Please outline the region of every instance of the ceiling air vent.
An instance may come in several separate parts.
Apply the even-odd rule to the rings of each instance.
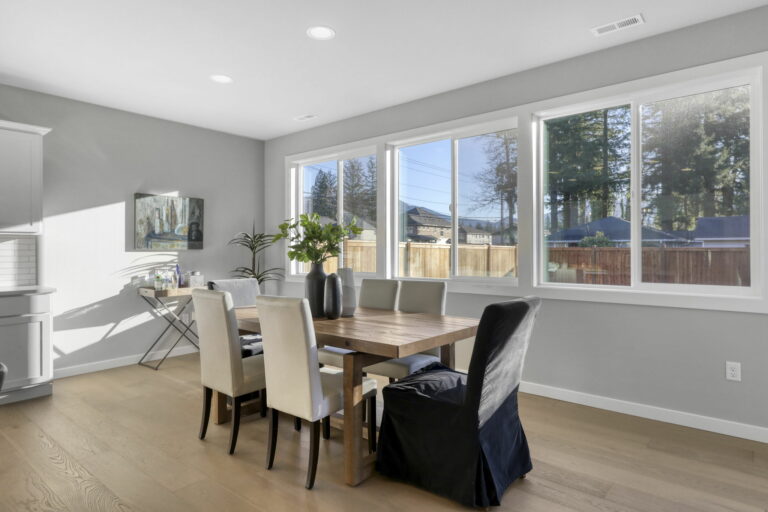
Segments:
[[[633,27],[644,23],[644,19],[641,13],[633,16],[616,21],[607,24],[592,28],[591,31],[596,37],[602,36],[617,31]]]

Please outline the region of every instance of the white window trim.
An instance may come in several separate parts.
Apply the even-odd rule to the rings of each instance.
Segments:
[[[437,140],[453,134],[473,132],[478,125],[518,118],[518,246],[524,250],[518,250],[518,277],[516,286],[506,278],[446,278],[449,293],[463,293],[502,297],[535,295],[548,299],[743,312],[768,313],[768,306],[765,243],[768,238],[765,204],[768,199],[768,180],[764,178],[763,152],[768,143],[762,124],[767,118],[764,109],[768,101],[764,84],[768,82],[768,51],[756,54],[623,83],[483,114],[375,137],[285,157],[286,218],[295,217],[296,164],[303,161],[318,160],[347,152],[365,152],[362,148],[374,148],[377,156],[378,200],[378,218],[387,220],[377,224],[377,277],[393,279],[397,275],[396,201],[398,188],[394,148],[430,139]],[[547,283],[539,284],[540,259],[538,240],[541,204],[538,200],[540,189],[535,155],[537,150],[537,117],[580,105],[591,104],[614,105],[617,98],[637,97],[654,94],[657,89],[670,90],[674,87],[701,84],[704,90],[710,90],[716,79],[746,72],[758,77],[752,91],[751,128],[751,244],[756,248],[751,258],[752,286],[747,294],[732,294],[732,287],[705,287],[694,285],[657,285],[652,289]],[[303,275],[288,275],[286,281],[301,282]]]
[[[533,113],[533,120],[536,136],[535,156],[536,201],[539,206],[536,218],[536,243],[534,251],[537,263],[534,284],[536,290],[578,290],[586,293],[624,291],[658,294],[711,297],[718,300],[729,298],[760,298],[763,294],[763,273],[760,263],[762,259],[761,243],[762,203],[761,191],[762,167],[759,148],[762,113],[759,108],[758,98],[762,96],[761,81],[761,68],[751,67],[744,70],[700,77],[692,81],[677,82],[648,89],[642,88],[628,90],[622,94],[566,105],[568,98],[558,99],[559,105]],[[733,87],[747,85],[751,86],[750,127],[751,140],[750,149],[750,217],[751,235],[756,242],[750,244],[751,287],[747,287],[682,284],[648,283],[642,281],[641,246],[640,198],[642,190],[640,164],[641,141],[640,108],[645,104]],[[631,188],[632,238],[636,243],[631,244],[631,286],[615,286],[549,282],[544,279],[546,251],[543,246],[543,195],[544,191],[543,160],[543,134],[542,123],[550,119],[620,105],[629,105],[632,113],[631,158]]]
[[[519,124],[517,116],[507,116],[498,119],[444,130],[439,133],[412,137],[388,144],[392,157],[392,184],[393,210],[391,220],[393,243],[390,249],[393,263],[392,276],[402,280],[417,280],[424,279],[449,281],[449,287],[461,290],[469,290],[486,289],[490,286],[505,289],[518,287],[518,277],[498,277],[464,276],[457,275],[456,264],[449,269],[450,278],[424,278],[399,276],[399,245],[400,241],[399,222],[400,218],[398,209],[399,203],[399,164],[398,151],[405,148],[442,140],[450,140],[451,162],[451,207],[452,213],[458,203],[458,140],[508,130],[517,130]],[[458,215],[451,214],[451,261],[458,261]]]

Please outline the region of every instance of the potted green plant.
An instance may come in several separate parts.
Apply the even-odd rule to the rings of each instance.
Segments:
[[[338,223],[321,224],[319,214],[313,213],[300,215],[298,220],[290,219],[278,226],[280,233],[274,237],[274,241],[285,238],[288,242],[288,258],[294,261],[311,263],[311,268],[305,279],[305,295],[309,302],[313,317],[323,316],[324,289],[326,276],[322,265],[326,260],[339,254],[344,238],[352,234],[360,234],[363,228],[356,226],[356,218],[350,224]]]
[[[249,250],[251,255],[250,262],[250,266],[242,266],[238,267],[231,272],[235,275],[244,278],[255,278],[260,284],[272,280],[279,280],[282,276],[282,269],[278,268],[262,268],[262,252],[274,244],[276,236],[263,233],[256,233],[254,224],[251,232],[241,232],[236,237],[229,241],[229,245],[238,245],[244,247]]]

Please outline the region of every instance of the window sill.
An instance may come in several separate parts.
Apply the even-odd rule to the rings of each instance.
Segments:
[[[720,295],[699,293],[628,289],[622,289],[618,287],[584,287],[570,286],[566,287],[549,284],[533,286],[520,286],[512,279],[506,283],[493,282],[497,279],[465,279],[444,279],[448,284],[448,294],[458,294],[513,298],[532,295],[551,300],[556,300],[673,308],[764,314],[768,314],[768,301],[764,297],[752,295]],[[294,275],[286,278],[284,282],[293,286],[303,284],[304,276]],[[361,278],[376,276],[361,276],[357,275],[356,286],[359,287]]]

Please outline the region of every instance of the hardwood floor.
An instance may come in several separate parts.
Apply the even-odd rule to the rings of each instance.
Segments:
[[[284,422],[280,431],[274,470],[264,470],[268,421],[257,414],[243,417],[236,455],[227,455],[229,425],[210,425],[205,442],[197,439],[202,396],[197,355],[168,359],[158,373],[136,365],[56,381],[54,396],[0,407],[0,511],[215,511],[386,511],[463,510],[463,507],[413,487],[376,475],[354,489],[343,484],[342,434],[334,428],[330,441],[321,440],[318,473],[314,491],[304,490],[309,436],[308,427],[298,433]],[[534,457],[534,471],[509,489],[499,510],[530,512],[588,511],[641,511],[664,512],[723,511],[768,511],[768,445],[728,437],[529,395],[521,395],[521,415]]]

